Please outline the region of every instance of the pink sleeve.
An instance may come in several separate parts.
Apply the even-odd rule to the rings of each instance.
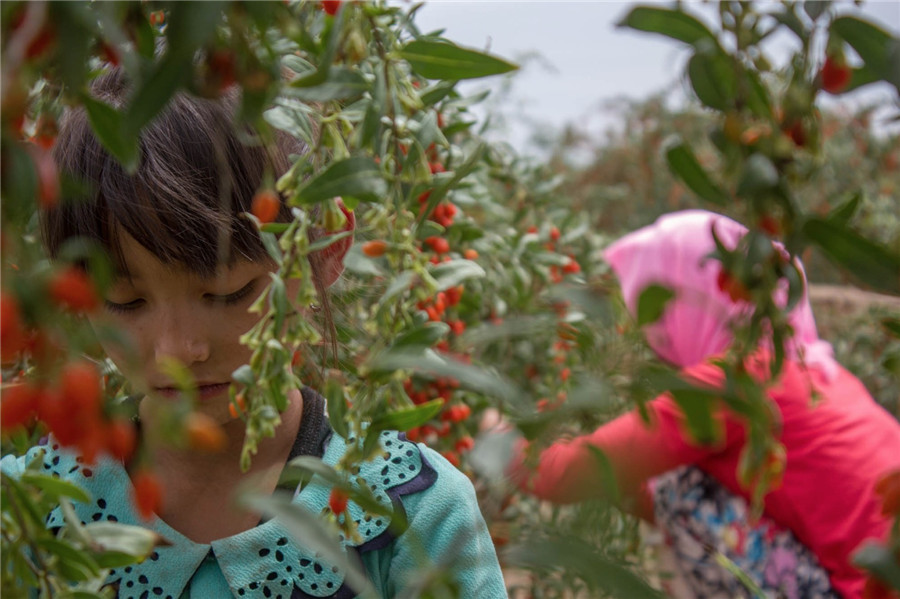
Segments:
[[[733,417],[728,417],[725,410],[720,410],[715,416],[723,435],[719,443],[712,445],[700,445],[691,441],[683,430],[684,419],[680,409],[671,397],[663,395],[648,403],[651,420],[650,424],[645,423],[636,411],[630,412],[600,427],[592,433],[569,440],[556,442],[542,452],[535,473],[518,475],[523,489],[543,499],[558,503],[569,503],[606,496],[603,471],[590,447],[600,449],[608,459],[622,498],[639,502],[632,507],[642,516],[646,510],[644,488],[648,479],[681,465],[695,463],[731,444],[742,442],[744,435],[743,426]],[[707,376],[702,376],[703,382],[711,382]]]

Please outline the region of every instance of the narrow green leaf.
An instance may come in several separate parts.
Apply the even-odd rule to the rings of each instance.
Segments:
[[[867,285],[874,289],[894,294],[900,294],[900,256],[882,245],[868,239],[845,227],[826,219],[810,218],[803,226],[803,234],[818,246],[830,260]]]
[[[727,205],[729,198],[725,191],[713,182],[705,170],[696,158],[689,146],[682,142],[666,150],[666,157],[671,171],[702,199],[711,203],[722,206]]]
[[[191,64],[190,60],[182,60],[168,55],[165,59],[155,64],[149,75],[138,84],[132,96],[133,100],[126,110],[123,122],[122,134],[136,137],[144,126],[148,123],[160,112],[183,82],[187,79],[190,72]]]
[[[287,100],[283,100],[279,105],[267,110],[263,113],[263,117],[268,124],[277,129],[284,131],[309,143],[313,141],[313,133],[312,122],[306,108],[305,108],[298,102],[291,102]]]
[[[692,88],[700,101],[705,105],[716,110],[723,111],[728,110],[734,106],[737,93],[737,87],[736,78],[731,61],[722,51],[712,52],[697,51],[689,61],[687,71]]]
[[[123,115],[111,106],[84,94],[81,99],[92,128],[98,139],[113,157],[117,159],[128,172],[133,173],[137,169],[139,157],[139,145],[137,135],[127,135],[123,128]]]
[[[83,581],[99,574],[99,567],[93,558],[85,552],[78,549],[66,541],[51,537],[46,537],[34,541],[38,547],[54,555],[58,560],[59,568],[71,576],[71,580]]]
[[[294,199],[298,204],[305,205],[314,204],[337,197],[345,196],[371,202],[381,202],[387,194],[387,187],[378,165],[371,158],[360,156],[331,163],[325,170],[312,179],[298,191]]]
[[[395,348],[431,347],[436,343],[446,336],[450,328],[448,324],[444,322],[427,322],[419,327],[405,333],[395,340],[391,347]]]
[[[361,567],[348,558],[346,551],[342,548],[339,539],[333,530],[325,525],[318,515],[312,513],[301,505],[292,503],[290,494],[278,493],[269,496],[256,494],[243,496],[240,501],[245,505],[268,517],[276,518],[290,533],[303,546],[320,554],[324,561],[342,571],[345,575],[347,584],[358,593],[378,596]]]
[[[616,26],[621,27],[626,27],[645,32],[661,34],[676,40],[693,45],[703,40],[716,41],[715,36],[703,23],[679,9],[672,9],[655,6],[636,6]]]
[[[79,502],[87,504],[91,503],[91,498],[89,494],[78,486],[73,483],[42,474],[26,471],[21,475],[21,481],[26,484],[31,485],[41,490],[47,498],[52,498],[55,502],[61,497],[67,497]]]
[[[431,268],[430,273],[438,283],[438,290],[442,291],[456,286],[469,279],[476,278],[480,278],[486,276],[485,270],[477,263],[469,260],[460,259],[441,263]]]
[[[435,417],[443,407],[443,400],[438,398],[414,407],[391,411],[381,415],[372,421],[369,434],[384,430],[390,430],[405,431],[423,424]]]
[[[846,225],[851,221],[861,203],[863,197],[861,190],[854,193],[844,202],[830,211],[826,218],[836,224]]]
[[[854,16],[841,16],[833,21],[831,25],[831,31],[836,33],[854,49],[868,68],[875,72],[880,78],[890,83],[896,87],[900,87],[900,40],[881,28],[869,22]]]
[[[429,79],[458,80],[478,78],[506,73],[517,69],[517,66],[498,57],[442,41],[424,40],[416,40],[406,44],[400,51],[400,56],[409,62],[413,70],[418,74]]]
[[[340,374],[332,371],[326,382],[324,391],[328,413],[330,423],[335,432],[341,437],[346,439],[350,433],[346,418],[347,410],[346,396],[343,382],[340,377]]]
[[[285,93],[291,97],[307,102],[325,102],[335,100],[347,100],[358,98],[370,88],[369,84],[363,76],[357,72],[345,67],[332,67],[324,81],[313,86],[291,86],[285,89]]]
[[[638,299],[637,310],[637,322],[638,326],[643,326],[654,323],[662,316],[669,301],[675,297],[675,293],[670,289],[661,285],[651,284],[642,291]]]

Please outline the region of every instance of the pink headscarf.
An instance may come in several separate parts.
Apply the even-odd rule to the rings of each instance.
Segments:
[[[659,321],[645,327],[645,334],[649,344],[659,357],[679,367],[691,366],[724,351],[733,340],[730,323],[751,309],[747,304],[734,302],[717,287],[717,278],[722,263],[706,257],[716,249],[711,230],[714,225],[717,235],[726,248],[734,249],[747,231],[744,226],[724,216],[701,210],[687,210],[662,216],[654,223],[622,237],[607,248],[604,255],[618,277],[626,305],[632,314],[636,313],[638,297],[648,285],[657,284],[671,289],[675,294]],[[830,344],[819,339],[805,288],[802,298],[788,316],[795,333],[788,347],[788,356],[793,359],[802,358],[808,367],[817,368],[830,381],[838,373]],[[785,292],[775,300],[786,303]]]

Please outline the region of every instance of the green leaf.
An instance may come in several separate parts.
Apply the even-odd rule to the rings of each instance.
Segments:
[[[653,6],[636,6],[616,26],[621,27],[628,27],[640,31],[661,34],[676,40],[689,44],[694,45],[703,40],[716,41],[715,36],[705,25],[695,18],[678,9],[672,9]]]
[[[149,75],[139,83],[134,91],[131,104],[126,108],[122,131],[123,136],[131,136],[136,137],[144,126],[148,123],[160,112],[183,82],[187,80],[191,66],[190,60],[182,60],[168,55],[160,62],[155,64]]]
[[[85,552],[78,549],[66,541],[51,537],[35,540],[36,545],[41,549],[53,554],[58,560],[57,564],[61,571],[70,581],[84,581],[99,574],[99,567],[95,560]]]
[[[443,399],[438,398],[416,406],[388,412],[380,415],[372,421],[369,434],[373,434],[377,431],[390,430],[405,431],[423,424],[435,417],[441,410],[444,403]]]
[[[739,196],[749,197],[770,191],[778,185],[779,179],[778,171],[769,158],[759,153],[755,153],[747,159],[740,177],[736,191]]]
[[[139,155],[139,145],[137,136],[126,134],[123,127],[123,114],[112,107],[85,94],[80,97],[92,128],[98,139],[114,158],[116,158],[129,173],[134,173],[138,167]]]
[[[255,494],[242,496],[240,502],[265,516],[275,518],[286,527],[292,537],[305,547],[321,555],[324,561],[342,571],[345,575],[347,584],[359,594],[377,595],[366,574],[357,563],[349,559],[346,551],[342,548],[338,537],[334,530],[326,525],[318,514],[314,514],[299,504],[292,503],[290,494],[276,493],[270,496]]]
[[[393,348],[431,347],[446,336],[450,329],[449,325],[444,322],[426,322],[424,325],[407,332],[400,336],[392,345]]]
[[[67,497],[79,502],[86,504],[91,503],[91,498],[88,493],[73,483],[42,474],[27,471],[22,474],[21,479],[22,483],[31,485],[41,490],[47,499],[52,498],[54,502],[58,501],[60,497]]]
[[[900,568],[893,552],[890,548],[869,540],[863,547],[855,552],[852,557],[853,563],[862,568],[876,574],[878,578],[891,587],[900,590]]]
[[[804,235],[818,246],[830,260],[867,285],[874,289],[894,294],[900,294],[900,256],[886,247],[860,235],[852,230],[826,219],[810,218],[803,226],[802,230]]]
[[[232,373],[232,378],[237,382],[247,386],[254,386],[256,383],[256,376],[251,366],[246,364],[241,366]]]
[[[297,86],[293,84],[285,89],[285,93],[291,97],[307,102],[325,102],[335,100],[348,100],[358,98],[370,88],[369,84],[363,76],[357,72],[345,67],[332,67],[329,71],[325,81],[313,86]]]
[[[290,103],[284,100],[282,103],[264,112],[263,117],[266,122],[277,129],[284,131],[309,143],[313,141],[313,133],[312,122],[308,113],[299,103]]]
[[[326,381],[324,391],[328,413],[330,423],[335,432],[341,437],[347,439],[350,433],[346,418],[347,410],[346,396],[344,385],[339,373],[331,372]]]
[[[371,158],[360,156],[333,162],[327,168],[312,179],[297,192],[293,199],[297,203],[303,205],[311,205],[337,197],[345,196],[371,202],[381,202],[387,194],[387,187],[378,165]]]
[[[115,556],[106,556],[107,560],[113,557],[118,560],[127,559],[125,564],[140,561],[151,554],[155,547],[169,544],[171,543],[154,531],[139,526],[129,525],[113,522],[93,522],[85,525],[85,530],[90,536],[101,553],[97,560],[101,562],[103,553],[119,554]],[[105,567],[119,567],[107,565],[100,564]]]
[[[675,293],[670,289],[661,285],[651,284],[642,291],[638,299],[637,308],[637,322],[638,326],[643,326],[654,323],[662,316],[669,301],[675,297]]]
[[[431,268],[430,273],[438,283],[438,290],[442,291],[456,286],[469,279],[476,278],[480,278],[486,276],[486,272],[480,265],[473,261],[461,259],[447,262],[443,262]]]
[[[727,205],[729,197],[725,191],[713,182],[705,170],[696,158],[689,146],[683,143],[679,143],[667,150],[666,155],[667,161],[673,174],[683,181],[692,191],[705,201],[722,206]]]
[[[885,30],[869,22],[853,16],[843,16],[834,20],[831,25],[831,31],[837,34],[853,48],[864,62],[867,68],[872,70],[882,79],[900,89],[900,41]]]
[[[499,375],[445,356],[441,356],[430,350],[423,352],[404,350],[388,350],[375,357],[364,367],[373,372],[392,372],[400,370],[411,370],[417,373],[437,377],[448,377],[456,379],[462,387],[512,404],[524,395],[513,383]]]
[[[692,88],[700,101],[705,105],[718,111],[727,111],[734,106],[737,93],[737,85],[732,63],[726,55],[720,51],[697,51],[689,61],[687,71]]]
[[[414,72],[428,79],[455,80],[478,78],[506,73],[517,69],[517,66],[498,57],[442,41],[416,40],[406,44],[400,51],[400,56],[409,62]]]
[[[850,196],[846,201],[832,209],[827,216],[828,220],[839,225],[847,225],[853,217],[861,203],[863,195],[861,191],[857,191]]]

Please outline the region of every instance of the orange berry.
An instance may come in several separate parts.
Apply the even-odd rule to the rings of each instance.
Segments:
[[[338,515],[343,514],[346,510],[349,498],[347,492],[341,489],[333,488],[331,491],[329,498],[329,507],[333,514]]]
[[[476,260],[479,256],[478,252],[476,250],[469,248],[471,249],[466,249],[463,254],[466,259],[471,260]]]
[[[158,10],[156,11],[152,11],[149,16],[149,21],[152,26],[157,26],[162,25],[165,21],[165,12],[162,10]]]
[[[388,246],[386,242],[382,240],[375,240],[364,243],[362,247],[362,251],[366,256],[373,257],[381,257],[386,251]]]
[[[339,9],[341,4],[341,0],[321,0],[320,5],[323,11],[327,14],[331,16],[336,15]]]
[[[226,446],[227,442],[227,438],[221,427],[216,423],[214,419],[207,415],[199,412],[192,412],[187,417],[184,424],[184,428],[188,444],[191,449],[209,453],[221,452]]]
[[[281,204],[279,197],[273,190],[260,190],[253,198],[251,206],[251,212],[262,224],[273,222],[277,217],[280,210]]]
[[[133,499],[139,515],[145,520],[150,520],[155,513],[159,513],[162,505],[163,489],[156,475],[147,470],[140,470],[132,477],[133,495]]]
[[[4,387],[0,396],[0,430],[7,432],[13,429],[26,426],[34,417],[39,409],[37,403],[38,397],[37,390],[30,383],[10,385]]]
[[[5,362],[14,358],[25,347],[27,339],[25,327],[22,322],[17,300],[13,295],[3,292],[0,296],[0,361]]]
[[[83,269],[71,266],[56,273],[50,281],[49,286],[49,294],[57,304],[64,308],[74,312],[91,312],[98,308],[99,300],[91,279]]]
[[[122,419],[115,419],[107,424],[105,435],[106,447],[107,452],[114,458],[124,463],[129,461],[136,447],[136,432],[134,424],[130,420]]]
[[[242,415],[246,410],[246,403],[243,394],[237,394],[233,402],[229,403],[229,412],[232,418],[236,419]]]
[[[821,83],[822,89],[829,93],[836,94],[845,90],[849,85],[852,75],[851,69],[841,60],[831,56],[827,56],[820,72]]]
[[[432,250],[438,254],[444,254],[450,251],[449,242],[445,238],[437,236],[431,236],[425,239],[425,244],[429,246]]]

